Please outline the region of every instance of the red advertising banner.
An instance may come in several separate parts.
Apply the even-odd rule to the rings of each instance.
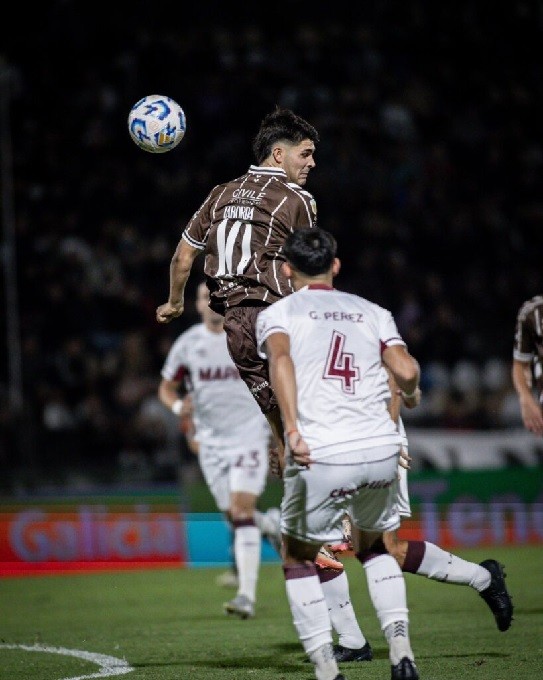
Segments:
[[[96,506],[81,506],[73,511],[68,511],[64,508],[58,510],[49,506],[39,507],[34,506],[15,512],[0,513],[0,573],[21,571],[37,573],[52,570],[68,570],[124,568],[147,566],[180,566],[186,562],[186,545],[182,515],[178,512],[159,512],[146,506],[134,506],[129,510],[118,511],[114,507]]]

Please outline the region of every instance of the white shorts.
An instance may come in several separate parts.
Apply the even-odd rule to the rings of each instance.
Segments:
[[[262,494],[266,483],[268,468],[268,438],[258,442],[247,443],[233,448],[229,448],[201,445],[198,457],[202,473],[220,511],[225,513],[230,507],[230,497],[232,493],[239,492],[250,493],[258,497]]]
[[[281,506],[281,531],[286,534],[302,541],[319,544],[335,541],[341,531],[342,519],[347,512],[353,523],[362,530],[379,532],[393,530],[399,527],[400,521],[398,510],[398,467],[399,445],[387,445],[359,451],[332,455],[313,464],[309,470],[290,463],[286,466],[284,477],[284,494]]]

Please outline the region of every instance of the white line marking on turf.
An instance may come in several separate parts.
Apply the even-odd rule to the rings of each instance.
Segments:
[[[98,664],[101,668],[99,672],[68,678],[64,678],[61,680],[85,680],[93,678],[102,678],[106,677],[126,674],[135,670],[124,659],[120,659],[112,656],[84,651],[38,644],[31,645],[0,643],[0,648],[9,649],[21,649],[25,651],[33,651],[71,656]]]

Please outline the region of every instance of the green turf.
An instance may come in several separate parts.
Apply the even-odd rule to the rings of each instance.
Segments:
[[[123,658],[136,670],[121,677],[131,680],[227,679],[272,680],[312,680],[312,668],[304,663],[287,605],[280,565],[263,565],[258,588],[257,618],[250,620],[227,619],[222,612],[222,602],[234,593],[214,584],[220,569],[139,571],[86,575],[0,579],[0,643],[29,644],[39,642],[49,646],[81,650]],[[543,549],[535,547],[456,551],[462,556],[479,561],[491,555],[505,562],[509,589],[514,597],[515,621],[507,633],[499,633],[483,600],[470,588],[436,583],[414,575],[407,576],[412,642],[422,680],[535,680],[543,677]],[[97,673],[97,665],[76,658],[0,647],[0,679],[5,680],[59,680]],[[350,580],[352,599],[362,627],[374,649],[376,659],[370,663],[344,664],[342,669],[348,679],[388,680],[390,676],[387,648],[368,598],[364,572],[354,558],[348,558],[345,563]]]

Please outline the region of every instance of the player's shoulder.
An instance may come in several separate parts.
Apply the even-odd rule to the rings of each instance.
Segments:
[[[291,193],[295,200],[299,200],[300,201],[307,206],[311,207],[311,212],[316,216],[317,211],[316,208],[316,201],[312,193],[308,191],[296,183],[286,182],[285,185]]]
[[[257,319],[257,326],[261,327],[269,324],[269,323],[282,318],[286,313],[288,316],[288,311],[292,303],[292,299],[295,293],[293,293],[272,303],[259,312]]]
[[[346,301],[358,306],[363,307],[375,313],[390,313],[390,311],[373,301],[360,295],[346,291],[335,289],[335,293]]]
[[[295,183],[289,182],[285,182],[286,186],[295,193],[308,200],[314,199],[313,194],[305,189],[299,185]]]

